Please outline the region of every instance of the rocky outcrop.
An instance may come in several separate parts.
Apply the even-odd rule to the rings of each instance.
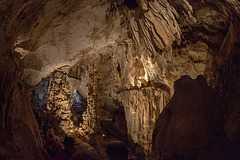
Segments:
[[[230,28],[221,51],[217,57],[216,55],[216,62],[214,70],[215,78],[212,79],[211,83],[215,89],[219,92],[221,96],[226,102],[226,107],[224,130],[226,136],[226,140],[227,144],[229,150],[233,152],[232,154],[235,159],[239,159],[240,156],[238,152],[240,148],[239,143],[239,125],[238,121],[240,112],[239,107],[240,103],[239,99],[240,87],[239,85],[240,75],[239,71],[240,67],[239,58],[240,40],[238,36],[240,31],[234,27],[239,27],[240,22],[239,18],[234,17],[234,20]]]
[[[208,53],[209,48],[205,42],[189,43],[186,42],[182,48],[172,48],[181,43],[181,26],[187,26],[190,22],[196,24],[196,19],[193,15],[194,12],[190,5],[187,1],[170,3],[167,1],[139,1],[133,4],[127,1],[111,1],[111,3],[106,1],[86,1],[57,2],[54,1],[45,3],[39,16],[34,22],[30,30],[24,37],[18,36],[18,42],[15,48],[16,52],[20,52],[23,56],[21,57],[24,65],[24,73],[22,77],[24,81],[31,85],[35,84],[49,73],[63,66],[70,67],[79,61],[74,68],[70,69],[69,75],[73,72],[78,79],[85,79],[88,84],[88,91],[95,87],[96,100],[91,100],[91,104],[97,103],[100,109],[110,109],[115,107],[114,100],[122,102],[126,112],[126,117],[128,132],[136,143],[145,146],[146,151],[151,145],[151,136],[156,119],[161,111],[173,94],[173,82],[183,75],[189,75],[194,78],[198,75],[204,74],[206,68],[206,64],[211,64],[211,57]],[[94,81],[90,82],[90,77],[89,70],[94,64]],[[57,6],[55,11],[50,9],[53,5]],[[81,68],[86,71],[87,75],[81,71]],[[178,22],[179,18],[184,21]],[[60,10],[62,14],[57,15]],[[176,7],[180,6],[181,10]],[[85,95],[89,94],[85,91]],[[149,110],[149,114],[145,112]]]
[[[91,97],[88,93],[94,94],[94,91],[87,91],[93,87],[86,87],[86,84],[84,80],[78,80],[72,77],[69,77],[69,75],[61,69],[61,70],[56,71],[50,76],[44,79],[38,84],[33,88],[32,102],[32,106],[36,112],[40,113],[46,118],[44,123],[53,123],[56,119],[59,123],[59,127],[63,130],[65,134],[69,136],[78,135],[85,140],[89,140],[89,135],[94,133],[93,128],[96,123],[93,116],[96,114],[94,110],[90,109],[93,104]],[[82,88],[83,86],[87,89]],[[70,74],[72,76],[76,75]],[[70,72],[72,72],[73,68]],[[88,101],[88,105],[86,104]]]
[[[153,159],[159,160],[160,159],[164,160],[193,159],[205,160],[210,159],[226,159],[224,152],[226,149],[224,143],[225,143],[223,130],[224,120],[224,104],[220,96],[209,87],[203,77],[199,77],[194,80],[185,76],[175,82],[175,92],[172,98],[158,118],[153,135]]]
[[[163,0],[148,1],[144,0],[122,0],[118,1],[112,0],[84,0],[80,1],[76,0],[69,1],[59,0],[25,1],[21,0],[17,2],[9,0],[4,0],[0,3],[1,37],[1,65],[8,67],[7,71],[1,70],[1,93],[5,98],[1,104],[2,110],[1,117],[3,126],[7,126],[5,122],[12,128],[12,122],[4,117],[24,108],[8,107],[5,102],[11,99],[12,91],[17,95],[19,99],[24,99],[20,93],[27,93],[19,79],[31,86],[37,84],[40,80],[65,67],[64,73],[69,76],[67,82],[61,77],[55,77],[59,80],[56,84],[64,81],[65,87],[61,88],[51,86],[54,91],[47,90],[52,93],[59,92],[58,96],[48,102],[56,100],[56,107],[60,107],[59,114],[66,121],[65,130],[74,128],[71,118],[71,98],[75,85],[79,93],[88,100],[89,108],[85,113],[87,126],[91,126],[89,130],[93,132],[92,128],[99,129],[99,123],[96,119],[102,115],[101,111],[111,111],[117,108],[115,102],[121,103],[125,110],[127,130],[134,142],[144,146],[147,153],[151,144],[151,136],[155,122],[159,114],[171,98],[174,92],[173,83],[185,74],[195,79],[198,75],[204,75],[209,85],[217,90],[225,101],[232,101],[227,106],[227,121],[225,128],[229,141],[235,141],[238,134],[238,125],[232,125],[238,112],[238,88],[237,82],[239,77],[235,75],[238,71],[237,58],[239,40],[236,35],[240,32],[237,31],[240,12],[238,0],[225,0],[221,1],[215,0],[177,0],[173,1]],[[23,68],[23,72],[17,72],[18,68]],[[62,90],[67,90],[66,94],[62,94]],[[27,97],[25,106],[29,106]],[[28,127],[32,134],[34,129]],[[71,80],[71,77],[79,80]],[[21,103],[17,99],[16,104]],[[15,103],[15,99],[10,102]],[[227,86],[231,86],[229,90]]]
[[[215,117],[210,117],[214,119],[210,120],[216,124],[205,136],[205,140],[201,135],[207,128],[202,128],[204,123],[210,125],[210,121],[203,122],[199,119],[193,124],[200,124],[189,128],[181,129],[195,120],[190,116],[188,116],[189,113],[194,115],[195,111],[191,110],[184,112],[186,106],[191,105],[195,107],[199,106],[185,97],[181,99],[175,98],[174,97],[179,97],[181,93],[177,91],[178,86],[172,99],[157,121],[156,129],[153,136],[154,140],[159,140],[153,146],[153,158],[158,159],[180,159],[184,157],[184,159],[239,159],[239,155],[237,151],[239,148],[237,136],[239,132],[237,123],[236,122],[238,112],[239,100],[238,102],[239,88],[238,82],[239,80],[239,64],[236,59],[239,52],[238,46],[239,42],[238,34],[239,18],[235,17],[239,14],[238,2],[234,1],[225,1],[217,5],[213,2],[204,1],[200,6],[198,2],[189,2],[193,6],[198,22],[204,22],[204,25],[195,24],[195,25],[190,24],[192,30],[191,33],[187,30],[182,30],[184,37],[187,37],[193,43],[200,40],[204,42],[208,45],[210,57],[207,61],[212,60],[210,67],[207,63],[205,70],[205,76],[209,85],[213,88],[218,95],[224,102],[222,108],[223,113],[214,112]],[[203,120],[207,119],[207,114],[194,116]],[[218,134],[214,134],[213,131],[218,131],[216,127],[220,127],[219,122],[223,127],[219,130]],[[195,95],[199,91],[189,91],[189,95]],[[181,121],[179,114],[186,118],[186,121]],[[180,92],[186,93],[188,87],[187,87]],[[230,4],[232,12],[230,12],[227,6]],[[216,17],[218,17],[218,22],[214,23],[213,22]],[[211,136],[216,140],[210,140],[211,144],[208,143]],[[215,104],[213,104],[210,109],[205,109],[210,111]],[[179,128],[176,128],[179,124],[183,127]],[[212,10],[211,14],[206,10]],[[189,133],[184,133],[186,129]],[[188,136],[182,138],[181,135]],[[206,16],[210,16],[207,20]],[[202,29],[198,30],[200,26]],[[190,85],[193,83],[189,81]],[[207,97],[203,100],[206,101]],[[200,134],[196,133],[197,130]],[[178,82],[176,85],[180,85]],[[163,121],[161,125],[161,120]]]
[[[68,66],[70,67],[77,63],[84,56],[95,53],[93,49],[101,48],[125,36],[121,28],[120,21],[118,18],[113,18],[106,20],[106,11],[109,6],[108,1],[93,0],[75,1],[57,1],[53,0],[48,2],[41,8],[41,12],[37,13],[38,17],[34,23],[33,21],[32,27],[27,34],[18,37],[17,45],[15,46],[15,50],[23,55],[22,59],[24,66],[24,70],[23,77],[24,81],[31,85],[35,85],[48,74],[63,66]],[[26,78],[31,77],[33,78]]]
[[[31,93],[26,86],[25,86],[18,81],[19,79],[20,72],[16,65],[14,60],[1,55],[1,66],[5,66],[0,68],[0,78],[1,76],[0,85],[0,92],[1,96],[0,103],[1,108],[0,117],[1,117],[0,122],[1,131],[0,134],[1,138],[0,143],[0,159],[39,159],[39,160],[43,159],[40,150],[43,146],[42,145],[41,137],[39,131],[37,122],[33,114],[32,108],[30,102],[31,97]]]
[[[39,148],[42,148],[42,143],[38,128],[37,122],[33,114],[32,109],[30,104],[31,94],[28,88],[24,84],[20,83],[20,78],[22,70],[21,64],[19,60],[19,55],[11,51],[12,47],[14,43],[16,37],[15,33],[18,31],[14,29],[16,27],[18,12],[21,12],[22,8],[17,5],[11,5],[11,2],[2,1],[0,10],[1,14],[0,19],[1,23],[0,28],[1,35],[0,39],[0,78],[0,110],[1,108],[0,117],[0,126],[1,130],[0,137],[1,137],[0,144],[0,159],[37,159],[42,160],[43,158]],[[19,5],[23,4],[20,0]],[[10,12],[14,10],[17,12]]]
[[[101,48],[96,52],[100,55],[94,57],[95,75],[97,78],[97,91],[96,89],[97,97],[97,102],[100,109],[107,110],[114,110],[115,106],[114,101],[116,100],[122,103],[125,109],[128,132],[131,136],[135,143],[142,145],[146,150],[148,152],[151,145],[151,137],[155,122],[159,114],[170,99],[174,91],[172,87],[172,82],[180,76],[187,74],[196,77],[196,75],[203,74],[205,66],[207,50],[207,46],[203,43],[199,42],[194,47],[183,50],[180,56],[176,53],[173,57],[173,64],[162,63],[161,55],[157,58],[159,61],[152,60],[151,57],[145,55],[141,51],[134,49],[134,43],[129,40],[119,46],[111,45]],[[192,66],[199,65],[199,67],[193,68]]]

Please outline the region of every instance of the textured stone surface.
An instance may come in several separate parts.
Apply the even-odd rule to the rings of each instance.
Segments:
[[[70,77],[64,72],[59,70],[56,71],[50,76],[42,80],[38,85],[34,86],[32,98],[32,106],[34,110],[40,113],[45,117],[48,115],[52,115],[55,119],[59,121],[59,127],[63,130],[66,135],[71,136],[77,134],[81,136],[84,140],[89,140],[88,134],[89,135],[94,133],[93,126],[95,123],[90,114],[96,114],[87,106],[91,106],[92,103],[89,97],[87,88],[84,93],[84,88],[80,88],[83,86],[87,87],[84,80],[82,81]],[[82,103],[74,104],[73,98],[74,90],[78,95],[77,100]],[[45,123],[52,123],[53,120],[49,116],[50,120],[49,121],[45,120]],[[83,103],[87,98],[89,98],[88,105]],[[77,111],[80,109],[82,111]]]
[[[0,5],[0,23],[1,66],[3,66],[1,73],[1,125],[11,129],[13,124],[9,117],[20,110],[25,110],[23,106],[29,106],[30,98],[26,99],[26,104],[16,107],[9,104],[20,104],[18,100],[10,99],[11,95],[19,97],[15,99],[25,99],[21,96],[26,93],[19,82],[20,76],[23,83],[34,85],[57,69],[67,68],[68,75],[81,81],[71,81],[70,86],[77,86],[79,92],[87,98],[92,111],[88,111],[94,119],[101,115],[101,110],[110,111],[116,107],[114,102],[122,103],[125,110],[128,132],[135,142],[143,146],[148,151],[151,144],[151,136],[154,124],[159,114],[174,94],[173,83],[183,75],[188,75],[194,79],[199,75],[204,75],[209,85],[218,91],[226,101],[231,101],[226,107],[227,122],[225,128],[230,146],[237,142],[238,124],[233,123],[238,114],[238,69],[238,48],[239,40],[238,23],[240,15],[239,1],[235,0],[199,0],[195,1],[191,0],[157,0],[151,1],[137,0],[135,4],[130,4],[129,1],[101,0],[66,1],[62,0],[38,1],[33,0],[22,1],[1,0]],[[35,132],[31,127],[32,123],[26,122],[33,136]],[[16,72],[23,67],[24,71]],[[60,106],[67,105],[60,102]]]
[[[226,137],[226,141],[228,145],[228,149],[233,152],[232,154],[233,158],[238,159],[240,156],[238,151],[240,147],[239,144],[239,125],[238,121],[239,117],[239,111],[240,113],[239,107],[240,103],[239,98],[240,85],[239,87],[240,74],[239,71],[240,67],[239,58],[239,45],[240,40],[238,36],[240,31],[236,28],[232,26],[239,26],[239,20],[235,20],[230,28],[228,33],[228,37],[226,38],[222,52],[216,57],[216,61],[219,62],[215,67],[214,73],[216,76],[212,80],[213,87],[220,93],[222,98],[227,102],[226,107],[224,130]]]
[[[75,53],[85,41],[78,46],[73,45],[67,50],[71,54],[79,54],[73,58],[74,62],[80,60],[72,69],[71,67],[69,74],[79,79],[85,79],[89,90],[93,87],[97,87],[95,91],[97,96],[96,102],[104,111],[115,107],[114,100],[121,101],[125,109],[128,132],[136,143],[142,144],[147,151],[151,145],[151,136],[154,125],[159,113],[161,112],[174,92],[173,86],[173,82],[183,75],[188,75],[194,78],[204,74],[207,79],[211,79],[212,73],[212,62],[215,52],[220,49],[230,25],[230,20],[231,15],[228,8],[220,7],[229,2],[221,2],[218,8],[214,7],[214,3],[199,1],[194,2],[190,1],[176,1],[172,2],[164,1],[138,1],[138,7],[133,10],[129,10],[123,7],[115,7],[123,2],[113,2],[113,9],[107,13],[107,21],[103,20],[101,24],[89,23],[87,29],[97,26],[113,23],[114,27],[116,21],[121,23],[120,28],[117,33],[122,33],[121,38],[115,39],[108,39],[110,43],[106,43],[103,45],[97,45],[103,43],[97,43],[80,54]],[[60,55],[65,55],[65,51],[61,47],[66,46],[67,40],[59,41],[58,38],[53,40],[56,44],[54,48],[60,50]],[[89,33],[85,29],[75,30],[69,25],[70,33],[82,34]],[[94,66],[94,72],[95,82],[89,82],[90,75],[88,69]],[[41,38],[46,39],[47,35],[42,35],[37,41],[37,46],[41,46],[43,42]],[[83,11],[78,10],[73,14],[70,24],[75,21],[75,17]],[[53,27],[55,33],[62,33],[66,31],[59,27]],[[80,40],[85,37],[80,37],[67,36],[70,41]],[[41,55],[40,48],[34,51],[34,54]],[[83,3],[83,10],[87,8],[90,3]],[[65,26],[66,21],[64,17],[60,23]],[[51,47],[52,43],[46,43],[45,47]],[[100,8],[104,10],[108,9],[109,3],[106,8]],[[125,33],[128,33],[129,38],[127,38]],[[81,22],[81,26],[86,24]],[[34,76],[31,76],[35,82]],[[24,62],[28,61],[26,58]],[[70,66],[73,64],[66,64]]]
[[[95,48],[99,48],[115,41],[120,37],[121,38],[122,31],[120,27],[120,23],[119,19],[109,19],[106,22],[106,11],[109,6],[109,3],[102,1],[88,1],[86,0],[82,1],[72,1],[70,2],[50,1],[45,4],[40,14],[33,29],[28,34],[24,36],[24,40],[20,35],[18,41],[21,42],[17,47],[21,49],[21,44],[27,43],[27,47],[23,46],[23,50],[30,50],[30,53],[26,54],[22,59],[25,68],[23,78],[29,84],[33,85],[40,81],[44,77],[51,72],[63,66],[71,66],[77,62],[81,57],[91,53]],[[25,78],[27,77],[33,77],[31,78]]]
[[[10,12],[13,10],[19,12],[23,9],[17,5],[11,5],[11,2],[7,1],[1,1],[0,5],[1,7],[0,11],[1,13],[0,20],[1,22],[0,29],[1,36],[0,45],[0,106],[1,110],[0,115],[1,140],[0,145],[0,159],[37,159],[42,160],[43,158],[39,149],[42,147],[42,143],[38,128],[37,122],[34,117],[30,103],[30,93],[27,87],[18,82],[22,71],[18,55],[14,54],[11,49],[15,40],[15,32],[12,30],[16,24],[17,13]],[[23,4],[20,0],[19,2],[20,6]]]
[[[223,158],[221,153],[222,149],[220,144],[223,143],[223,137],[224,111],[223,113],[224,104],[221,100],[220,96],[209,87],[203,77],[199,77],[194,80],[188,77],[183,77],[175,82],[175,92],[172,98],[160,115],[157,121],[153,135],[153,159],[167,159],[172,160],[181,159],[209,159],[212,153],[215,159]]]
[[[0,71],[0,75],[1,79],[0,82],[1,86],[0,90],[1,96],[0,104],[1,108],[0,118],[1,116],[0,125],[1,129],[0,154],[0,159],[37,159],[41,160],[43,158],[39,149],[42,147],[42,143],[39,131],[37,122],[33,114],[31,105],[30,104],[30,91],[23,85],[17,81],[19,71],[16,67],[13,61],[9,60],[9,63],[5,63],[1,60],[1,65],[9,69],[8,71],[1,67]]]

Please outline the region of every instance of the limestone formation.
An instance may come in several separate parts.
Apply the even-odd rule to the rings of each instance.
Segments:
[[[197,79],[193,80],[190,78],[185,76],[175,82],[175,92],[172,98],[160,115],[157,121],[153,135],[153,151],[152,155],[154,160],[163,159],[173,160],[180,159],[201,159],[199,160],[208,159],[226,159],[224,152],[224,135],[223,131],[224,117],[224,104],[219,95],[207,86],[206,80],[202,77],[199,76]]]
[[[30,102],[31,98],[31,94],[28,88],[22,84],[18,82],[20,71],[15,65],[13,59],[4,59],[7,57],[3,56],[1,58],[1,64],[7,68],[0,67],[0,75],[1,79],[0,82],[1,86],[0,91],[1,98],[0,102],[1,108],[0,118],[1,116],[0,124],[1,130],[0,135],[1,139],[0,146],[0,159],[36,159],[43,160],[40,150],[43,147],[39,131],[37,122],[33,114],[32,108]]]
[[[226,120],[222,124],[223,132],[226,136],[226,150],[239,150],[238,143],[239,125],[236,121],[239,111],[239,62],[239,32],[240,2],[236,0],[140,0],[67,0],[31,0],[25,1],[1,0],[0,5],[0,96],[0,126],[2,130],[3,143],[8,141],[9,150],[0,150],[4,158],[10,157],[10,150],[21,159],[33,159],[34,154],[38,160],[42,158],[37,147],[42,147],[39,131],[30,106],[30,90],[34,91],[32,98],[33,108],[47,109],[54,112],[54,116],[60,119],[60,125],[67,134],[80,133],[85,137],[90,134],[94,137],[101,136],[101,120],[112,115],[120,106],[124,108],[127,128],[129,139],[143,147],[148,158],[153,147],[154,156],[159,156],[158,144],[152,144],[152,133],[158,117],[164,117],[166,111],[160,114],[171,99],[174,94],[174,82],[182,76],[187,75],[194,79],[202,74],[210,87],[215,90],[226,104],[224,110]],[[72,109],[72,96],[75,89],[87,102],[88,106],[82,115],[84,119],[83,123],[75,125],[77,117]],[[191,153],[196,154],[198,149],[193,152],[184,148],[184,142],[175,145],[183,148],[179,154],[185,158]],[[208,135],[204,135],[204,148],[210,147],[206,141],[213,135],[211,130]],[[178,149],[169,147],[170,158],[178,156],[174,151]],[[174,118],[181,111],[180,107],[170,118]],[[25,135],[29,135],[32,143],[26,142]],[[164,141],[165,146],[171,145],[171,141]],[[187,135],[183,127],[182,129],[183,136]],[[159,134],[164,134],[166,130],[162,129]],[[205,108],[204,113],[213,110]],[[209,123],[201,119],[205,115],[200,118],[202,123]],[[175,130],[171,130],[169,134],[174,134]],[[13,143],[17,143],[15,147],[11,147]],[[201,130],[201,126],[195,130]],[[29,156],[24,153],[29,152]],[[165,123],[166,118],[161,125]]]

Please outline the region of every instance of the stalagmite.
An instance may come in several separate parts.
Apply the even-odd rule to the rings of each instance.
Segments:
[[[78,141],[83,141],[95,147],[102,159],[107,159],[103,149],[110,140],[117,139],[124,141],[130,149],[129,158],[142,159],[213,159],[216,153],[220,152],[225,159],[238,159],[239,141],[238,135],[240,128],[238,123],[239,105],[239,50],[240,2],[236,0],[196,0],[80,0],[43,0],[39,1],[33,0],[25,1],[1,0],[0,5],[0,124],[1,129],[0,159],[43,159],[41,152],[44,145],[41,138],[42,126],[38,126],[33,114],[41,113],[45,120],[51,124],[60,140],[66,135],[75,137]],[[183,112],[195,99],[190,99],[184,104],[184,97],[179,99],[180,91],[175,91],[174,84],[182,81],[182,77],[189,76],[187,84],[179,83],[175,87],[181,87],[186,86],[186,90],[182,89],[182,94],[188,91],[185,96],[192,96],[201,91],[201,87],[195,91],[192,82],[206,83],[207,93],[201,92],[203,97],[213,91],[216,96],[222,100],[223,106],[218,108],[212,104],[207,107],[203,104],[196,107],[201,113],[197,114],[192,110]],[[219,120],[219,132],[221,136],[206,132],[215,120]],[[191,138],[197,130],[201,136],[203,134],[204,143]],[[204,118],[208,112],[213,112],[217,114],[212,117]],[[78,104],[74,104],[73,95],[76,91]],[[178,131],[185,140],[179,140],[177,135]],[[191,119],[192,113],[200,119]],[[218,148],[218,143],[224,147]],[[203,147],[198,148],[189,144]],[[180,115],[184,118],[176,119]],[[80,111],[75,110],[76,105]],[[209,138],[213,144],[208,143]],[[210,97],[204,97],[202,101]]]

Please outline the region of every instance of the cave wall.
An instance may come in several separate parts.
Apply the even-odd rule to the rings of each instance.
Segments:
[[[119,10],[126,14],[129,21],[129,33],[132,39],[124,41],[121,47],[118,47],[116,55],[112,63],[110,57],[114,57],[111,52],[105,51],[106,57],[102,56],[98,68],[102,73],[98,76],[100,82],[99,87],[100,96],[109,100],[101,103],[106,106],[111,104],[111,95],[125,106],[126,119],[129,133],[135,142],[139,143],[147,149],[151,144],[151,128],[144,124],[150,124],[150,126],[154,126],[158,113],[164,108],[174,91],[172,83],[183,75],[188,75],[195,79],[199,75],[204,75],[207,81],[208,85],[216,89],[216,92],[221,95],[220,90],[231,84],[221,81],[226,81],[220,78],[218,69],[229,63],[234,63],[227,60],[234,50],[237,50],[238,42],[238,20],[239,10],[237,1],[224,1],[220,2],[216,1],[178,1],[164,2],[156,1],[150,2],[142,1],[138,1],[139,7],[134,10],[129,11]],[[233,79],[237,79],[238,70],[229,71],[231,67],[228,65],[228,71],[221,73],[222,77],[229,72],[232,74]],[[167,14],[170,18],[161,19],[162,12],[168,7]],[[111,87],[110,82],[118,84],[111,90],[114,92],[109,91]],[[153,97],[158,100],[163,96],[165,100],[155,101],[148,97]],[[237,125],[230,130],[237,134]],[[167,36],[162,34],[162,30],[167,30]],[[109,62],[112,69],[105,69]],[[153,9],[164,7],[159,12]],[[235,61],[233,68],[239,68]],[[154,95],[151,91],[151,86],[154,86]],[[112,79],[107,75],[115,75]],[[234,102],[234,106],[238,106],[238,102]],[[229,118],[232,124],[234,118]],[[145,86],[150,90],[146,91]],[[102,92],[107,95],[104,97]],[[157,24],[160,20],[161,24]],[[175,22],[179,23],[176,26]],[[136,126],[141,126],[141,129]]]
[[[224,102],[217,92],[207,85],[205,78],[200,76],[196,79],[192,79],[185,75],[175,82],[175,92],[172,98],[158,118],[153,134],[153,146],[152,159],[167,159],[171,160],[186,159],[192,160],[193,159],[205,160],[212,159],[230,159],[226,157],[226,147],[223,130],[224,122],[224,110],[225,104]]]
[[[196,23],[196,18],[193,17],[193,11],[190,5],[186,0],[182,3],[177,2],[172,4],[165,1],[138,1],[138,7],[129,10],[129,7],[124,7],[122,1],[112,1],[108,2],[102,1],[82,1],[80,4],[75,1],[69,2],[62,2],[52,1],[43,5],[42,11],[32,24],[30,30],[25,34],[19,34],[14,48],[21,56],[24,67],[24,73],[21,79],[31,85],[35,84],[48,73],[53,71],[63,66],[72,67],[79,59],[86,60],[79,62],[77,68],[81,68],[82,65],[89,67],[84,70],[88,70],[93,67],[95,80],[89,83],[89,93],[95,87],[97,96],[91,100],[91,104],[99,104],[101,108],[114,108],[114,99],[123,103],[126,112],[128,132],[136,143],[146,146],[146,150],[151,144],[151,136],[154,124],[160,111],[161,111],[173,94],[173,82],[182,75],[189,75],[194,78],[198,75],[203,74],[207,69],[211,67],[211,55],[209,54],[209,47],[204,40],[193,44],[185,40],[182,47],[175,47],[180,44],[182,37],[181,27],[185,27],[190,23]],[[76,72],[76,77],[81,78],[81,73]],[[136,129],[133,122],[138,126],[144,125]],[[55,5],[57,10],[49,9]],[[178,5],[185,6],[179,10]],[[149,110],[149,115],[144,112]],[[137,109],[139,105],[143,109]],[[54,16],[59,12],[58,16]],[[92,14],[84,14],[88,12]],[[65,9],[63,5],[67,6]]]
[[[42,144],[41,137],[39,132],[38,125],[32,110],[31,104],[29,103],[31,98],[31,92],[22,84],[18,80],[19,71],[14,63],[12,59],[8,59],[9,61],[0,64],[10,69],[6,71],[6,68],[1,68],[0,74],[2,78],[1,81],[1,127],[1,138],[0,147],[1,145],[0,155],[1,159],[43,159],[39,148],[43,147]]]
[[[93,120],[100,114],[100,110],[114,108],[116,100],[122,103],[125,110],[128,132],[134,141],[144,146],[147,151],[151,145],[151,136],[156,119],[174,93],[173,83],[183,75],[195,78],[199,75],[204,75],[209,85],[217,90],[224,100],[233,102],[227,106],[227,122],[225,126],[230,146],[235,139],[238,132],[238,125],[231,126],[238,112],[238,89],[227,89],[229,88],[239,88],[237,83],[239,79],[238,72],[238,36],[239,2],[235,0],[213,1],[206,0],[202,1],[182,0],[171,1],[163,0],[146,1],[142,0],[137,0],[137,5],[132,6],[121,1],[66,1],[56,0],[36,2],[32,0],[27,2],[23,1],[14,2],[5,0],[0,3],[1,9],[1,53],[1,65],[9,69],[1,69],[1,94],[5,94],[6,99],[1,98],[1,105],[2,109],[1,116],[3,128],[7,126],[8,130],[12,130],[14,125],[12,121],[4,118],[10,116],[18,110],[23,110],[29,107],[30,98],[25,98],[21,96],[29,94],[27,90],[20,82],[20,76],[22,81],[28,85],[34,85],[55,70],[65,66],[69,68],[74,67],[69,72],[79,79],[84,79],[88,85],[86,93],[91,110]],[[40,147],[39,140],[35,133],[37,129],[33,129],[34,120],[24,123],[34,136],[35,141]],[[13,92],[17,94],[19,99],[26,99],[26,103],[15,100],[5,103]],[[11,105],[20,103],[19,108]],[[86,76],[81,70],[82,65]]]
[[[70,69],[71,76],[81,79],[80,69],[83,65],[86,71],[89,68],[94,67],[94,72],[95,81],[89,83],[96,87],[95,93],[96,95],[96,102],[99,106],[100,111],[100,116],[104,117],[105,110],[110,112],[117,108],[116,101],[121,103],[124,107],[128,132],[134,142],[144,147],[146,153],[150,153],[152,138],[152,133],[159,114],[163,109],[171,98],[174,91],[173,86],[173,81],[183,75],[189,75],[195,78],[197,75],[204,74],[205,64],[207,60],[206,56],[208,47],[202,41],[187,48],[176,50],[172,59],[173,64],[168,64],[163,57],[165,55],[156,55],[155,59],[151,59],[150,55],[151,53],[146,48],[140,49],[135,48],[135,43],[130,39],[120,44],[114,43],[94,51],[96,52],[95,56],[78,62],[75,66]],[[178,56],[177,52],[183,53]],[[194,67],[199,65],[201,67]]]
[[[90,87],[88,86],[89,80],[88,70],[84,70],[81,64],[82,69],[79,70],[77,65],[76,70],[74,67],[69,70],[69,67],[63,67],[55,71],[49,76],[45,78],[40,82],[32,88],[32,99],[31,104],[34,111],[41,115],[44,119],[44,123],[50,123],[55,130],[58,136],[65,136],[65,134],[69,136],[75,136],[79,135],[83,139],[87,141],[90,139],[90,135],[94,132],[92,127],[95,123],[91,116],[92,113],[91,109],[87,108],[87,101],[90,97],[89,92]],[[73,96],[74,92],[78,93],[77,101],[74,103]],[[76,77],[78,72],[83,72],[80,77]],[[59,129],[65,133],[63,134],[57,132]],[[58,122],[58,125],[56,126],[55,122]],[[89,101],[90,106],[92,102]]]
[[[191,33],[190,40],[194,40],[197,32],[201,32],[206,35],[208,33],[208,38],[206,39],[198,35],[196,40],[205,41],[209,48],[209,53],[212,57],[211,67],[206,71],[204,75],[207,82],[210,87],[207,87],[210,91],[204,91],[200,89],[195,90],[200,81],[206,81],[199,78],[196,80],[189,80],[189,82],[185,83],[186,77],[176,81],[175,85],[176,91],[166,108],[165,108],[157,121],[153,136],[153,148],[152,159],[171,159],[175,160],[184,158],[185,159],[197,159],[201,160],[214,159],[230,159],[232,160],[239,159],[239,141],[238,137],[239,129],[237,120],[239,107],[239,65],[238,61],[239,57],[239,33],[237,28],[239,28],[239,10],[238,6],[239,2],[230,1],[220,2],[217,7],[216,2],[211,2],[205,1],[206,6],[199,7],[198,2],[190,2],[196,12],[197,17],[204,15],[203,11],[207,11],[215,6],[215,15],[221,16],[222,23],[214,23],[215,27],[211,27],[211,23],[205,23],[204,28],[207,29]],[[207,94],[211,93],[211,89],[215,94],[210,101],[214,100],[214,104],[210,105],[211,109],[204,109],[210,112],[203,114],[201,111],[195,112],[198,108],[203,108],[207,106],[207,104],[200,104],[202,103],[200,99]],[[213,110],[210,119],[206,117],[211,111],[212,108]],[[221,30],[220,35],[216,30],[217,28]],[[191,85],[195,82],[194,86],[186,86],[184,84]],[[188,32],[183,32],[184,35],[188,36]],[[208,131],[206,135],[202,135],[205,131]],[[207,96],[203,101],[207,102]],[[200,92],[202,92],[198,95],[194,95]],[[214,124],[209,128],[212,122]],[[188,115],[196,115],[193,117]],[[206,127],[202,125],[206,123]],[[225,25],[227,28],[223,29]],[[189,87],[191,90],[187,91]],[[182,87],[186,88],[181,90]],[[182,96],[185,98],[179,98]],[[216,106],[214,105],[220,103]],[[200,124],[196,126],[195,124]],[[209,139],[211,137],[214,139]]]
[[[4,38],[1,41],[1,66],[0,73],[1,81],[0,79],[1,88],[0,92],[1,96],[0,104],[1,108],[0,118],[1,116],[0,124],[1,130],[0,155],[1,159],[43,159],[39,148],[42,148],[42,143],[39,131],[37,122],[33,114],[32,108],[30,103],[31,97],[31,93],[27,87],[20,82],[21,71],[15,63],[19,63],[18,58],[13,54],[9,48],[2,48],[9,46],[8,42],[4,42]],[[1,34],[5,36],[5,33]]]
[[[19,1],[15,3],[8,1],[1,1],[1,10],[0,8],[1,15],[0,19],[1,23],[0,28],[1,28],[0,53],[0,67],[1,65],[0,74],[0,82],[1,86],[0,91],[1,96],[0,101],[0,105],[1,111],[0,115],[1,119],[0,125],[1,129],[0,155],[0,159],[37,159],[42,160],[43,158],[39,148],[43,147],[38,127],[38,125],[33,113],[30,102],[31,98],[31,93],[26,85],[22,83],[20,79],[23,69],[21,63],[19,59],[20,55],[15,53],[12,48],[16,39],[16,33],[24,30],[28,28],[28,24],[22,23],[18,16],[26,6],[23,1]],[[34,18],[34,14],[28,17],[29,19]],[[28,5],[31,5],[32,1],[29,1]],[[37,8],[31,8],[34,10]]]
[[[221,51],[216,58],[216,62],[214,70],[215,75],[216,78],[211,81],[214,87],[219,93],[221,97],[225,100],[226,104],[225,109],[226,109],[225,118],[224,128],[224,132],[226,136],[226,142],[227,150],[232,154],[230,158],[235,159],[239,159],[240,156],[238,152],[239,148],[240,148],[238,134],[239,136],[239,127],[238,118],[240,101],[239,100],[239,70],[240,67],[239,62],[239,41],[240,41],[238,28],[240,23],[239,18],[235,16],[228,33],[223,47]]]

